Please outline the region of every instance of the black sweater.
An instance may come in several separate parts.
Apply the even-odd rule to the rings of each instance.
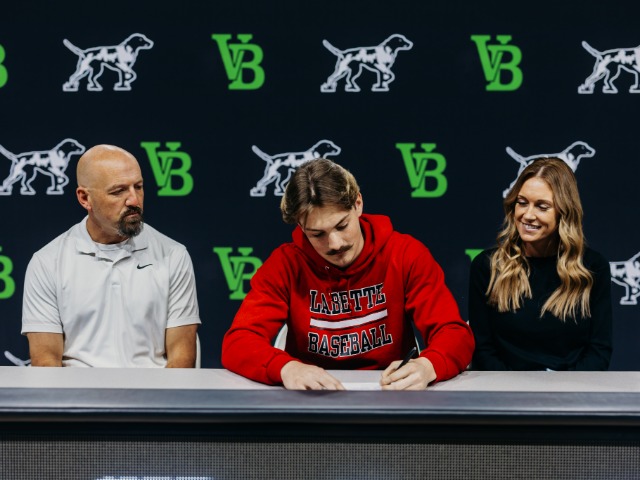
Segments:
[[[487,304],[486,292],[490,277],[490,257],[495,249],[483,252],[474,259],[471,266],[469,300],[469,321],[475,336],[476,346],[471,369],[482,370],[607,370],[612,352],[612,317],[610,275],[609,263],[598,253],[587,248],[583,259],[585,267],[593,273],[594,281],[590,299],[591,317],[569,318],[564,322],[548,312],[540,319],[540,312],[543,305],[560,283],[556,268],[556,257],[537,258],[531,257],[527,259],[531,270],[529,277],[532,293],[532,299],[524,299],[521,307],[515,312],[499,313],[496,308]]]

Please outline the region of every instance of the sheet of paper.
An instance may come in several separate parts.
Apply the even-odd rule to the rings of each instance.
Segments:
[[[344,386],[346,390],[363,391],[368,391],[381,390],[381,386],[377,383],[371,382],[343,382],[343,386]]]

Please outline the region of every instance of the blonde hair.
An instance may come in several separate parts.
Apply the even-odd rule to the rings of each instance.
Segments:
[[[329,160],[319,157],[304,164],[295,171],[286,187],[280,206],[283,219],[286,223],[294,224],[307,217],[314,207],[322,207],[328,205],[342,206],[346,211],[353,208],[360,192],[359,187],[353,175],[343,167]]]
[[[585,248],[585,242],[582,226],[583,211],[574,174],[567,164],[558,158],[541,158],[534,161],[523,170],[503,202],[505,217],[502,230],[498,233],[496,250],[491,257],[491,275],[487,293],[490,304],[496,306],[499,312],[515,311],[522,306],[522,298],[531,298],[532,294],[529,279],[530,266],[524,254],[522,242],[517,230],[515,218],[515,209],[517,198],[524,183],[532,177],[540,178],[548,184],[553,194],[554,205],[558,212],[558,229],[559,243],[557,255],[557,270],[561,283],[542,306],[540,317],[547,311],[564,321],[569,317],[576,319],[578,313],[587,318],[591,316],[589,300],[593,282],[593,275],[584,265],[582,260]]]

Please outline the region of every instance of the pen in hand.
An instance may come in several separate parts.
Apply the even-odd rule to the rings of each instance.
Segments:
[[[396,371],[400,369],[408,363],[413,357],[417,352],[417,348],[415,345],[407,354],[402,361],[396,370]]]

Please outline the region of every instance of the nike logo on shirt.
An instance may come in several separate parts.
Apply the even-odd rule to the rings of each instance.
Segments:
[[[142,269],[152,265],[153,264],[148,264],[147,265],[143,265],[143,266],[139,265],[138,264],[137,269]]]

